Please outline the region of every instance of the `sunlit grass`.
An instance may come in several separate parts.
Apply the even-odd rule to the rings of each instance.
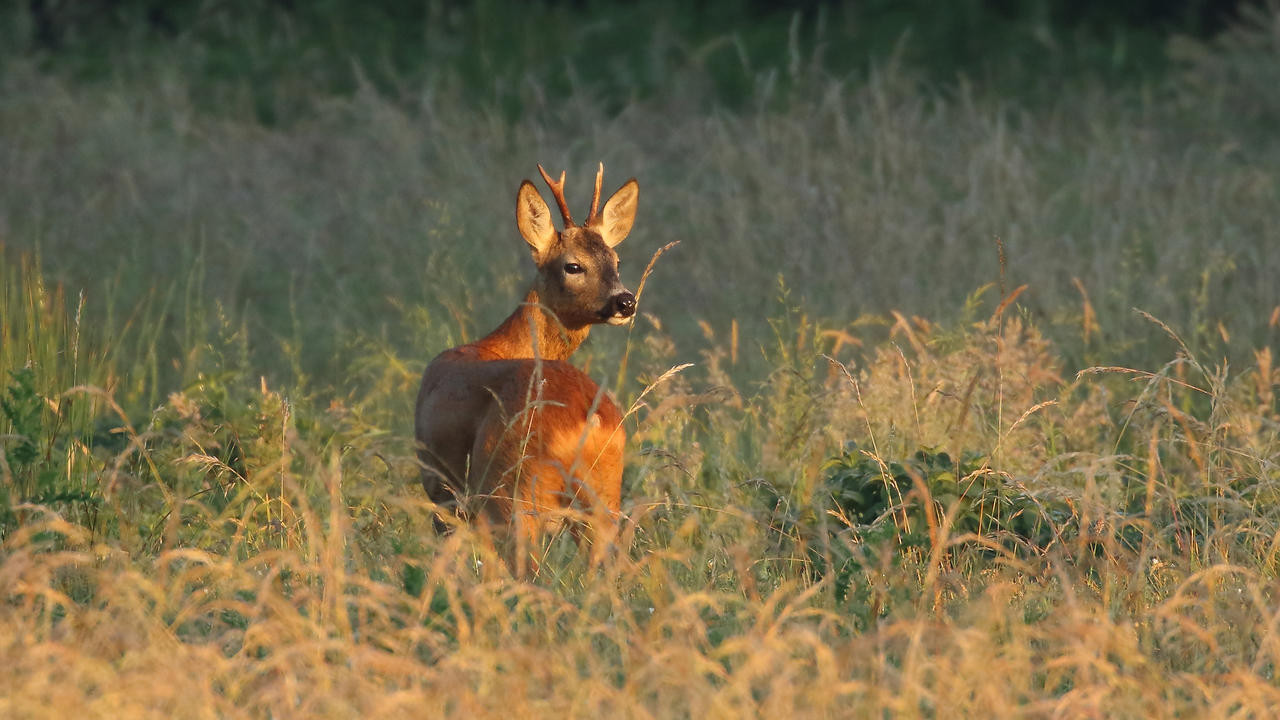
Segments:
[[[92,423],[74,424],[65,441],[48,431],[67,421],[45,376],[36,390],[44,406],[26,433],[46,433],[57,453],[15,462],[16,435],[6,435],[11,509],[0,567],[6,716],[288,716],[391,714],[547,715],[738,716],[742,714],[1011,716],[1035,714],[1134,716],[1267,711],[1276,701],[1274,612],[1279,426],[1267,352],[1239,375],[1206,366],[1184,349],[1162,368],[1103,368],[1063,378],[1051,346],[1020,320],[995,317],[947,332],[919,323],[837,373],[814,350],[829,336],[797,314],[779,316],[777,371],[760,385],[699,394],[682,374],[653,387],[634,419],[620,552],[596,571],[565,537],[552,542],[538,578],[517,582],[486,540],[465,528],[437,537],[405,436],[385,430],[400,423],[407,371],[383,354],[384,371],[363,385],[363,404],[296,402],[242,370],[205,374],[130,427],[103,390],[85,387],[99,431],[120,442],[93,441]],[[827,460],[849,441],[886,469],[922,446],[974,451],[985,457],[984,469],[950,482],[1005,484],[1070,512],[1044,516],[1054,531],[1026,546],[993,520],[973,531],[944,485],[899,475],[880,516],[868,522],[845,515]],[[39,298],[8,327],[32,328],[48,354],[76,336],[31,268],[9,276],[7,292]],[[49,487],[61,487],[64,463],[90,497],[32,498],[18,478],[58,469]],[[671,341],[648,329],[631,355],[638,372],[659,374]],[[110,362],[100,356],[80,372],[110,378]],[[713,367],[730,355],[717,346],[705,361]]]

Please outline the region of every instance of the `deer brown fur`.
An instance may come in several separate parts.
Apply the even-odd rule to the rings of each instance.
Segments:
[[[564,173],[557,182],[538,166],[560,209],[565,229],[555,230],[548,207],[530,180],[523,181],[517,194],[516,223],[531,249],[537,272],[531,288],[515,311],[486,337],[441,353],[427,367],[417,401],[415,427],[426,492],[433,502],[495,527],[515,530],[517,572],[522,571],[529,551],[536,551],[543,530],[567,509],[583,510],[591,518],[596,556],[612,535],[620,503],[624,434],[620,409],[587,375],[566,361],[597,323],[623,324],[635,314],[635,298],[621,283],[614,249],[629,233],[635,217],[638,186],[634,178],[621,186],[597,213],[603,166],[598,173],[590,212],[582,226],[573,223],[563,191]]]

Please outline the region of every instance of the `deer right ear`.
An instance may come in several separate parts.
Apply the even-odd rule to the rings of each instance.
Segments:
[[[549,250],[555,241],[557,233],[553,224],[548,206],[530,181],[526,179],[521,185],[518,192],[516,214],[517,223],[520,233],[536,254],[541,255]]]

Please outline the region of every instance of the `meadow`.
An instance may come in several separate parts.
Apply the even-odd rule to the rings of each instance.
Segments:
[[[1213,38],[1170,37],[1158,48],[1168,65],[1129,83],[1093,66],[1037,77],[938,74],[913,59],[924,37],[900,36],[862,65],[838,17],[806,16],[702,36],[670,5],[650,24],[623,8],[581,22],[550,5],[520,35],[484,15],[511,7],[485,2],[425,38],[421,69],[393,51],[341,46],[362,62],[332,62],[304,41],[308,25],[248,24],[249,42],[227,49],[236,20],[203,3],[202,32],[101,53],[0,50],[0,665],[0,717],[1106,717],[1271,717],[1280,705],[1280,369],[1280,91],[1280,10],[1254,9]],[[640,181],[639,219],[620,251],[623,279],[641,298],[633,326],[597,328],[574,360],[628,408],[623,527],[616,556],[594,569],[568,536],[550,542],[538,577],[519,581],[473,528],[437,535],[412,452],[412,407],[423,367],[438,351],[486,333],[514,308],[533,272],[512,217],[516,187],[537,168],[567,169],[570,201],[582,207],[598,160],[609,192],[633,175]],[[1067,61],[1071,37],[1032,41],[1036,69]],[[569,48],[548,58],[546,36]]]

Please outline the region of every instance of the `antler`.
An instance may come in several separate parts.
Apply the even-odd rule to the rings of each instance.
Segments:
[[[563,192],[565,176],[565,172],[563,170],[558,182],[553,181],[551,177],[543,167],[538,163],[538,168],[544,180],[551,190],[559,208],[566,228],[573,225],[570,212]],[[594,214],[594,202],[593,204],[593,216]]]
[[[590,211],[585,224],[590,225],[594,224],[597,219],[597,213],[602,183],[603,173],[603,162],[599,164],[598,172],[596,177],[593,197],[590,208]]]

